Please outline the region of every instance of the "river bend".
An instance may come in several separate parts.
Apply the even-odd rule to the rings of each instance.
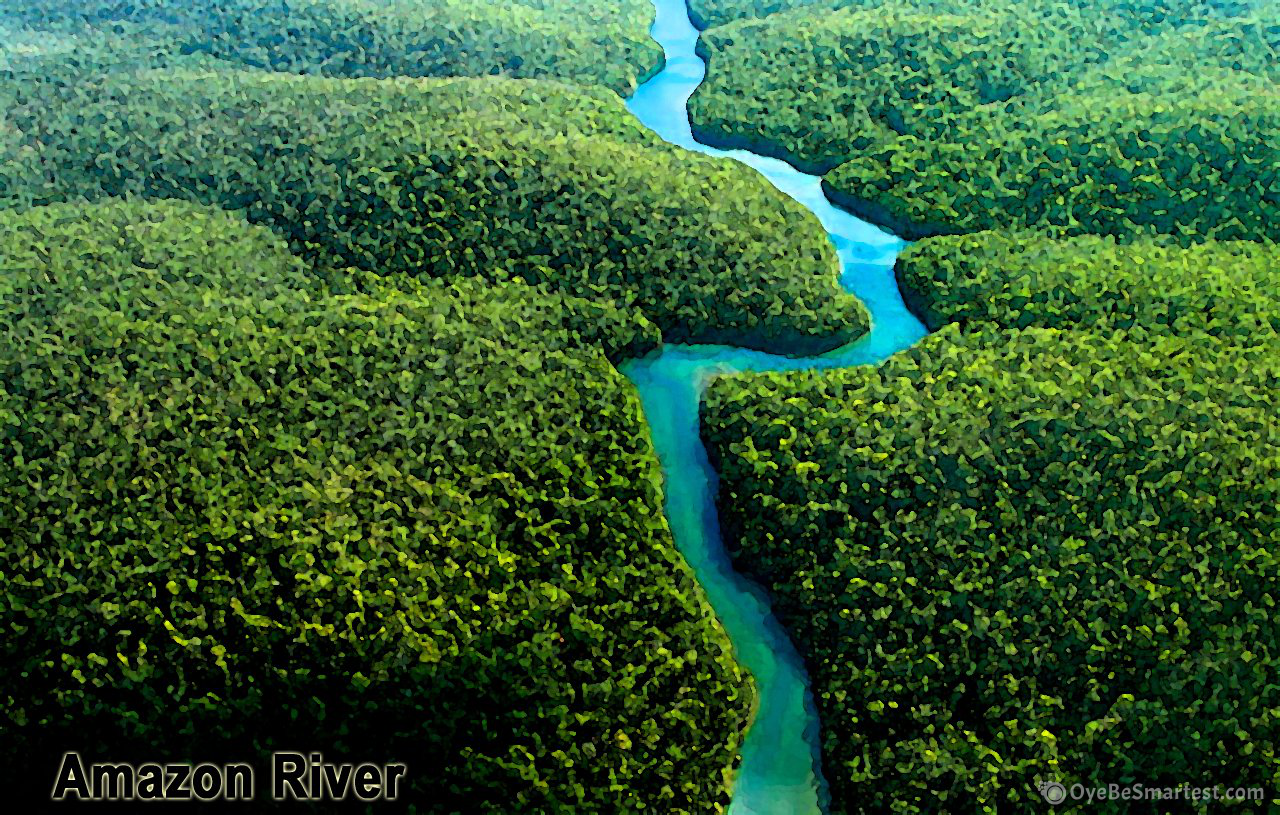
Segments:
[[[700,33],[692,23],[685,0],[655,0],[657,17],[651,33],[666,53],[666,67],[637,89],[627,104],[635,117],[667,141],[695,152],[734,159],[759,171],[772,185],[814,212],[839,254],[842,287],[862,299],[871,315],[872,331],[858,341],[818,356],[798,358],[719,345],[667,345],[659,353],[623,365],[623,371],[637,387],[664,475],[667,517],[676,543],[701,583],[716,614],[732,642],[737,659],[754,676],[759,704],[742,748],[742,761],[732,793],[731,815],[815,815],[826,810],[826,792],[821,773],[817,715],[803,662],[773,613],[764,590],[734,571],[721,537],[715,503],[717,480],[699,435],[699,409],[703,390],[712,376],[742,372],[845,367],[877,363],[925,336],[925,328],[906,308],[892,272],[903,241],[833,205],[823,193],[820,177],[801,172],[785,162],[743,150],[721,150],[699,143],[692,134],[687,109],[688,99],[705,77],[706,66],[695,50]]]

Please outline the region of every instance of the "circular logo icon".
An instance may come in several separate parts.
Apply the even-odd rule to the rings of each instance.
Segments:
[[[1057,805],[1062,803],[1066,800],[1067,792],[1065,786],[1057,782],[1045,782],[1038,785],[1039,793],[1046,802],[1052,805]]]

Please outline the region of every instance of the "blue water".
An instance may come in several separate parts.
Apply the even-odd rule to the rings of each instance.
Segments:
[[[699,33],[690,21],[684,0],[654,0],[658,15],[651,34],[666,53],[666,67],[637,90],[627,105],[637,118],[667,141],[696,152],[733,159],[758,170],[770,183],[809,209],[826,230],[841,259],[841,285],[864,301],[872,317],[872,331],[860,340],[820,356],[799,358],[716,345],[668,345],[658,354],[625,364],[622,369],[638,388],[665,478],[667,516],[676,542],[697,575],[718,618],[733,643],[737,659],[754,676],[759,703],[742,749],[742,761],[733,790],[731,815],[813,815],[825,809],[825,785],[821,777],[817,718],[803,662],[771,611],[769,600],[761,589],[734,571],[722,541],[715,504],[717,480],[699,436],[698,413],[704,387],[713,376],[743,372],[845,367],[876,363],[922,338],[927,330],[905,307],[893,273],[893,263],[904,242],[834,206],[823,193],[819,177],[802,173],[784,162],[740,150],[719,150],[699,143],[692,136],[686,102],[705,77],[705,65],[695,51]]]

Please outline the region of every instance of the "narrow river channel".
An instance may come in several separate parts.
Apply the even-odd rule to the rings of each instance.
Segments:
[[[705,77],[705,65],[695,51],[699,33],[690,19],[685,0],[654,0],[658,15],[651,34],[666,52],[666,67],[638,89],[627,105],[641,122],[671,143],[701,153],[735,159],[759,171],[773,185],[814,212],[841,257],[841,285],[864,301],[872,317],[872,331],[860,340],[820,356],[800,358],[716,345],[668,345],[658,354],[625,364],[623,371],[638,388],[664,474],[667,516],[676,542],[700,580],[717,615],[733,643],[738,660],[752,673],[758,689],[758,708],[742,750],[743,761],[733,791],[732,815],[813,815],[825,810],[825,785],[821,776],[817,718],[803,662],[771,611],[769,599],[760,588],[734,571],[721,537],[715,503],[717,481],[698,433],[701,393],[712,376],[742,372],[844,367],[876,363],[922,338],[926,330],[906,308],[893,275],[893,263],[904,242],[834,206],[823,193],[819,177],[802,173],[785,162],[741,150],[718,150],[695,141],[690,128],[686,102]]]

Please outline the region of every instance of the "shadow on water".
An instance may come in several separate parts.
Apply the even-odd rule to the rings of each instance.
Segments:
[[[734,787],[731,815],[815,815],[826,808],[826,787],[821,775],[818,719],[803,662],[773,613],[764,590],[734,571],[721,537],[715,501],[718,480],[699,436],[699,409],[705,384],[714,376],[742,372],[835,368],[877,363],[921,339],[927,330],[906,308],[893,274],[893,264],[904,242],[832,204],[823,192],[820,177],[803,173],[783,161],[742,150],[719,150],[695,141],[687,113],[687,100],[705,77],[706,65],[695,51],[699,36],[683,0],[654,0],[658,16],[651,32],[666,54],[666,66],[638,89],[627,105],[639,120],[667,141],[699,153],[735,159],[759,171],[770,183],[812,211],[827,232],[840,257],[842,287],[864,300],[872,319],[872,331],[858,341],[818,356],[801,358],[718,345],[669,345],[654,355],[627,363],[622,369],[638,389],[665,477],[667,517],[677,544],[698,576],[716,613],[734,645],[736,657],[756,679],[759,706],[742,748],[742,763]]]

